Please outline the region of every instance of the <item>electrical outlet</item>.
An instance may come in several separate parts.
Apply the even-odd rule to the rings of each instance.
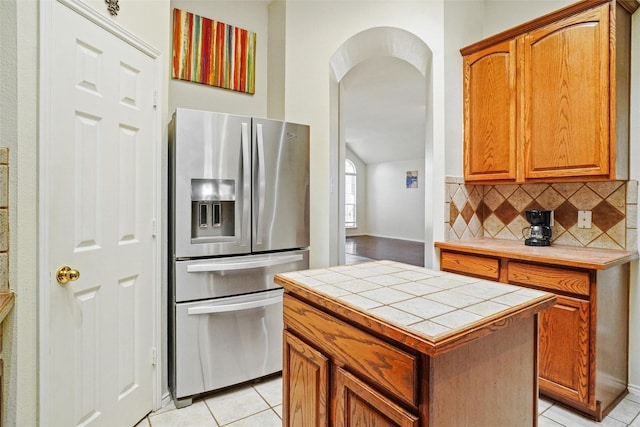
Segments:
[[[586,229],[590,229],[592,226],[592,211],[578,211],[578,220],[577,227],[579,228]]]

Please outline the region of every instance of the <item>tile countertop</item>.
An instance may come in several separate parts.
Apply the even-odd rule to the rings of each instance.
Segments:
[[[279,274],[275,275],[275,282],[284,287],[286,291],[325,308],[359,325],[380,333],[432,356],[449,350],[490,333],[521,317],[528,317],[554,304],[556,299],[553,294],[500,283],[443,272],[391,261],[377,261],[357,264]]]
[[[613,266],[630,262],[638,258],[638,252],[620,250],[591,248],[557,245],[543,247],[527,246],[521,241],[492,238],[473,238],[443,242],[436,242],[435,246],[442,249],[453,250],[460,250],[480,255],[501,256],[519,260],[582,268],[602,270]]]

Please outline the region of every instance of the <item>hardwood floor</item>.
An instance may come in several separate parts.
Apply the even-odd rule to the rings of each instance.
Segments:
[[[409,241],[397,239],[384,238],[366,235],[364,236],[350,236],[346,237],[345,246],[345,253],[349,255],[379,260],[386,259],[418,266],[424,266],[424,244],[420,242]]]

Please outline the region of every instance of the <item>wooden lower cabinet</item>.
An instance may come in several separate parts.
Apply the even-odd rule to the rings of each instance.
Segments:
[[[288,379],[283,385],[283,393],[289,409],[283,413],[283,426],[317,427],[329,426],[328,402],[329,390],[329,359],[322,354],[287,331],[284,331],[283,369]]]
[[[393,402],[381,393],[345,370],[339,367],[334,367],[335,389],[334,393],[335,399],[335,427],[342,427],[369,426],[386,427],[398,426],[403,427],[417,427],[420,419]]]
[[[316,427],[325,426],[346,427],[350,426],[403,427],[418,427],[418,418],[395,403],[383,394],[370,386],[343,368],[331,364],[327,357],[286,330],[284,336],[284,369],[286,381],[284,381],[284,398],[288,409],[283,413],[284,426],[299,427],[312,426]],[[329,407],[334,406],[334,421],[330,422]],[[333,398],[333,405],[329,401],[330,393]]]
[[[487,334],[431,356],[406,345],[412,338],[388,324],[393,339],[384,335],[386,328],[372,321],[368,327],[349,322],[349,308],[343,306],[335,312],[284,293],[283,384],[283,427],[383,427],[516,426],[535,426],[537,418],[537,343],[538,315],[534,314],[501,322]]]
[[[417,389],[417,361],[416,357],[322,311],[285,294],[285,327],[283,343],[283,390],[284,402],[283,425],[292,427],[385,426],[411,427],[416,426],[419,418],[405,407],[411,407],[416,411]],[[379,384],[379,388],[372,388],[371,383]],[[296,335],[304,336],[305,340]]]
[[[539,332],[539,360],[540,390],[544,393],[559,395],[570,401],[578,402],[587,407],[592,406],[596,403],[589,400],[594,396],[589,393],[590,342],[589,331],[589,302],[574,298],[558,296],[556,305],[540,313]]]
[[[438,243],[441,250],[441,270],[447,271],[556,293],[557,299],[556,305],[541,312],[539,324],[539,390],[543,395],[571,407],[599,421],[627,394],[629,274],[629,263],[614,264],[609,267],[578,268],[570,261],[563,267],[557,259],[547,263],[531,259],[521,260],[527,256],[515,252],[511,253],[502,246],[497,256],[476,255],[457,246],[452,251],[448,248],[457,244]],[[579,256],[586,258],[589,254],[581,251]],[[483,250],[488,246],[486,238]]]

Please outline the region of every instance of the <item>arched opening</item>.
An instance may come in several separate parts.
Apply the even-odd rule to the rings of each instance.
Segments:
[[[354,152],[364,153],[364,164],[373,163],[371,174],[359,170],[360,174],[373,175],[372,183],[387,179],[395,179],[407,158],[416,159],[421,158],[419,166],[407,166],[405,174],[420,169],[418,187],[408,190],[401,175],[397,194],[412,198],[386,201],[372,201],[366,205],[373,210],[372,217],[379,216],[378,209],[406,204],[419,192],[418,208],[412,207],[401,213],[386,212],[386,224],[392,222],[399,227],[404,227],[404,231],[390,231],[410,240],[423,241],[426,248],[433,245],[431,208],[425,209],[425,200],[432,200],[433,172],[428,166],[433,162],[433,139],[431,81],[431,51],[423,41],[407,31],[390,27],[377,27],[359,33],[350,38],[336,51],[331,60],[332,171],[332,198],[331,241],[331,262],[342,265],[345,261],[345,178],[344,167],[347,154],[352,158]],[[369,99],[361,100],[368,108],[358,110],[349,104],[353,87],[368,85]],[[359,122],[366,124],[356,132],[349,128],[352,119],[344,114],[354,114],[359,110]],[[407,230],[407,215],[419,216],[417,228]],[[387,168],[394,169],[392,178],[374,178]],[[432,266],[431,251],[424,250],[424,266]],[[385,93],[382,85],[394,89],[396,93]],[[374,145],[366,145],[379,137],[383,140]],[[385,125],[384,130],[376,130],[381,123]],[[374,188],[369,188],[371,194],[379,194]],[[369,110],[375,110],[382,115],[378,116]],[[373,106],[376,102],[381,103],[380,108]]]

